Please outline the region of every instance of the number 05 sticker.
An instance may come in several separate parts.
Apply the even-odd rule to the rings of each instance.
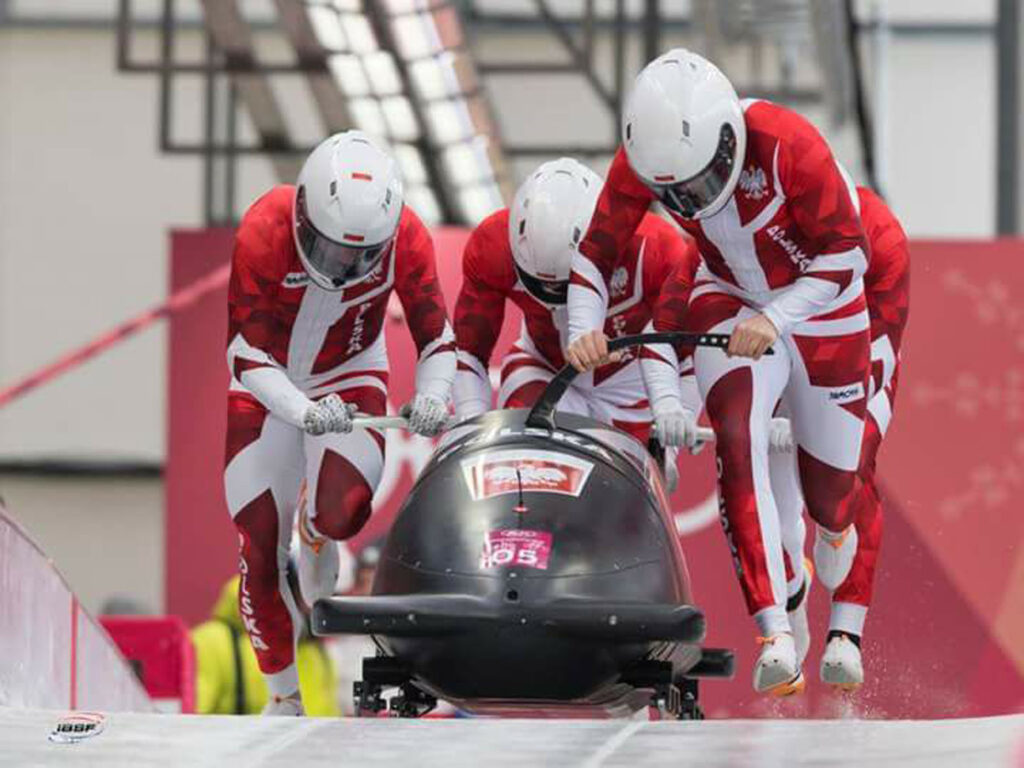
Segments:
[[[513,530],[498,530],[488,532],[481,555],[480,564],[481,569],[490,569],[506,566],[515,566],[547,569],[552,546],[552,536],[549,532],[515,529]]]

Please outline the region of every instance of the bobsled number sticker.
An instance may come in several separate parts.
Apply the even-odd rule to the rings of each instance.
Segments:
[[[543,492],[577,496],[581,494],[593,467],[592,463],[570,455],[547,451],[529,450],[506,450],[485,453],[480,456],[463,460],[462,469],[473,500],[486,499],[498,495],[519,493],[520,488],[525,492]]]
[[[481,555],[480,564],[481,569],[489,569],[504,566],[520,566],[547,569],[552,545],[552,536],[549,532],[515,529],[513,530],[500,530],[488,532]]]

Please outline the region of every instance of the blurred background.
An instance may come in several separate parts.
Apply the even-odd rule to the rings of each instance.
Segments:
[[[430,225],[467,227],[503,205],[533,166],[559,155],[575,155],[603,173],[617,144],[619,102],[643,63],[672,46],[689,46],[718,62],[742,95],[768,98],[795,107],[819,126],[856,180],[882,191],[914,240],[973,243],[1019,234],[1024,212],[1022,139],[1024,3],[1017,0],[342,0],[0,0],[0,388],[7,387],[172,295],[193,281],[172,264],[172,239],[213,232],[199,249],[221,248],[209,265],[223,263],[231,228],[252,201],[274,184],[293,181],[305,153],[328,133],[356,126],[390,140],[406,177],[407,200]],[[61,569],[87,609],[96,613],[114,596],[155,615],[169,610],[168,557],[188,558],[168,543],[176,510],[165,489],[172,419],[179,425],[175,451],[189,455],[191,429],[202,441],[209,402],[180,389],[172,417],[171,391],[198,371],[172,350],[167,323],[158,320],[59,377],[0,405],[0,493],[9,509]],[[186,307],[169,311],[219,348],[225,328],[196,320]],[[440,247],[439,259],[457,271],[458,248]],[[389,462],[401,462],[423,450],[390,449]],[[214,512],[211,526],[226,531],[228,520]],[[1017,493],[1020,480],[1003,480],[1007,495]],[[220,477],[217,444],[210,472]],[[1012,347],[1011,369],[1020,362],[1020,348]],[[211,576],[206,603],[220,583]],[[964,245],[964,267],[975,255]]]

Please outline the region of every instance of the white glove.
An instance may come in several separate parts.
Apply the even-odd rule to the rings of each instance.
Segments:
[[[303,417],[303,428],[307,434],[318,436],[329,432],[336,433],[350,433],[353,428],[352,416],[357,411],[357,405],[346,403],[336,394],[332,394],[312,404],[306,411]]]
[[[448,405],[446,401],[433,395],[417,393],[411,402],[402,408],[402,413],[407,417],[409,430],[417,434],[429,437],[439,434],[447,424],[449,416]]]
[[[685,446],[693,453],[697,453],[703,448],[703,444],[699,439],[699,435],[696,416],[692,411],[682,406],[679,400],[673,397],[662,397],[651,406],[655,421],[654,430],[654,435],[663,446]]]
[[[786,418],[772,418],[769,427],[769,450],[773,452],[786,453],[791,453],[794,448],[794,444],[790,421]]]

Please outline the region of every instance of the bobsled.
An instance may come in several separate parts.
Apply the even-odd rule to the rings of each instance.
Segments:
[[[430,711],[440,698],[469,713],[550,716],[627,716],[646,706],[665,717],[700,719],[698,679],[732,676],[732,652],[703,647],[707,622],[694,600],[690,576],[665,493],[657,451],[610,425],[554,409],[575,374],[568,367],[555,377],[532,409],[491,411],[448,430],[401,507],[383,547],[370,596],[320,599],[312,609],[312,629],[317,635],[356,634],[372,636],[379,652],[363,662],[363,678],[354,685],[358,713],[418,716]],[[620,340],[618,346],[662,337],[649,334]]]

